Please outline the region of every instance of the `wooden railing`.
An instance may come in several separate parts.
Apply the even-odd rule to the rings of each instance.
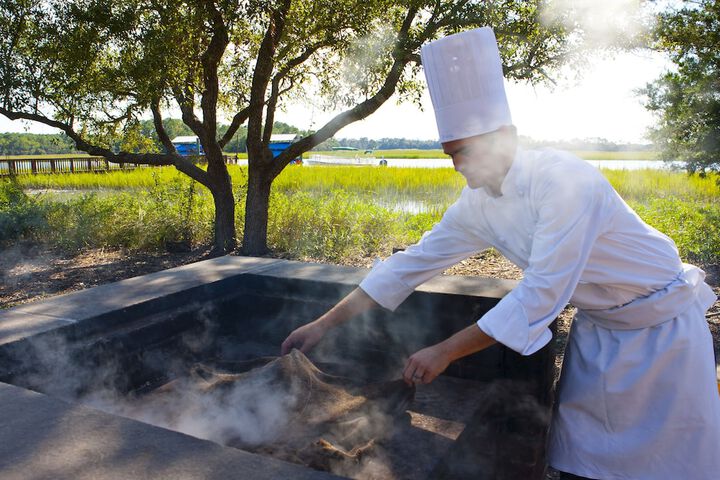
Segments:
[[[110,162],[103,157],[59,157],[57,158],[38,158],[0,159],[0,176],[35,174],[55,174],[59,173],[104,172],[148,167],[148,165],[139,165],[127,163],[116,163]],[[237,164],[239,159],[234,155],[224,155],[225,162],[229,164]],[[197,163],[204,163],[204,156],[193,157],[193,161]]]

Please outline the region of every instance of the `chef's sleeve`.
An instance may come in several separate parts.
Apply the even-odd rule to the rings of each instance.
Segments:
[[[591,166],[576,165],[562,170],[556,164],[547,168],[541,177],[531,199],[536,206],[537,218],[528,265],[522,281],[494,307],[477,321],[479,328],[499,342],[524,355],[530,355],[546,345],[552,337],[549,326],[570,300],[590,255],[594,243],[604,227],[603,217],[609,213],[606,183],[599,172]]]
[[[463,224],[463,216],[470,214],[462,199],[448,208],[440,222],[422,236],[419,242],[375,265],[366,278],[358,286],[379,304],[385,308],[393,311],[413,292],[416,287],[458,262],[481,250],[488,248],[489,244],[470,232]]]

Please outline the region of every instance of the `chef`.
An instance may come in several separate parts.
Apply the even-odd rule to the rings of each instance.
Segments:
[[[549,437],[548,463],[569,478],[656,480],[695,480],[720,479],[720,408],[711,335],[703,314],[717,300],[698,267],[682,263],[672,240],[643,222],[594,167],[568,153],[550,150],[530,151],[519,149],[503,85],[501,62],[493,30],[486,27],[445,37],[422,46],[421,55],[443,149],[469,184],[435,227],[416,244],[376,265],[358,288],[320,318],[292,332],[282,345],[282,351],[311,349],[329,329],[377,305],[393,310],[419,285],[466,257],[492,246],[525,271],[523,280],[492,309],[459,333],[410,356],[403,373],[406,383],[427,385],[453,361],[499,342],[523,355],[531,355],[551,341],[550,325],[568,302],[578,308],[568,340]]]

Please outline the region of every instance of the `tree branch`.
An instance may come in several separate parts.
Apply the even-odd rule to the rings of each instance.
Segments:
[[[224,148],[231,140],[241,125],[248,119],[249,111],[249,107],[245,107],[239,112],[235,114],[230,125],[228,129],[223,136],[218,142],[221,148]]]
[[[277,79],[281,79],[287,75],[291,70],[297,66],[302,64],[314,54],[318,50],[323,47],[331,45],[329,41],[325,41],[321,42],[317,42],[309,47],[300,55],[289,61],[284,68],[277,73],[274,78]]]
[[[263,158],[261,150],[263,132],[262,131],[263,107],[266,102],[265,96],[273,71],[276,48],[284,28],[286,16],[291,4],[291,0],[282,0],[280,7],[272,13],[269,24],[257,55],[257,59],[251,87],[248,123],[248,148],[253,159],[259,159]]]
[[[178,88],[173,88],[173,95],[180,109],[183,122],[199,137],[201,137],[203,130],[203,123],[196,117],[194,110],[194,100],[192,92],[184,92]]]
[[[337,115],[316,132],[292,144],[275,159],[272,172],[274,176],[278,175],[292,159],[316,146],[330,138],[342,128],[354,122],[365,118],[373,113],[386,101],[391,97],[395,90],[405,67],[412,57],[412,53],[417,46],[417,41],[409,42],[408,33],[417,12],[417,8],[410,8],[398,33],[393,54],[394,62],[384,83],[376,94],[356,106]]]
[[[265,123],[262,140],[264,145],[268,145],[271,137],[274,123],[274,116],[279,96],[279,79],[277,78],[272,80],[271,93],[267,103]]]
[[[215,142],[217,129],[217,103],[219,92],[218,66],[229,43],[229,38],[226,26],[223,20],[222,15],[217,9],[213,0],[203,0],[210,15],[212,23],[212,35],[209,45],[201,57],[201,62],[203,66],[203,80],[204,90],[201,97],[201,107],[203,114],[204,135],[208,135],[206,139],[202,139],[207,152],[211,147],[210,142]]]
[[[428,29],[428,33],[433,33],[442,27],[466,25],[471,22],[466,21],[462,22],[455,20],[456,15],[458,11],[469,3],[469,0],[463,0],[452,3],[452,7],[445,14],[440,16],[435,22],[431,22],[432,27]],[[432,16],[435,17],[438,13],[437,9]],[[442,7],[439,3],[436,3],[436,7]]]
[[[270,97],[265,101],[266,109],[266,114],[262,137],[263,144],[268,144],[271,136],[274,123],[274,117],[279,97],[290,89],[279,89],[280,81],[285,78],[291,73],[293,68],[303,63],[309,58],[318,50],[323,47],[329,44],[326,42],[317,42],[308,48],[300,55],[289,61],[272,79]]]
[[[222,149],[230,142],[241,125],[248,119],[250,110],[249,107],[245,107],[239,112],[235,114],[228,129],[221,139],[218,142]],[[292,89],[295,83],[291,81],[291,85],[278,91],[278,97],[280,97]]]
[[[105,115],[108,117],[107,120],[101,120],[103,121],[98,120],[97,123],[101,125],[108,125],[117,123],[123,120],[126,120],[130,118],[132,114],[132,107],[128,107],[125,112],[121,115],[117,117],[113,117],[106,111],[104,111]]]
[[[151,109],[153,117],[153,121],[156,132],[160,141],[168,153],[173,154],[177,154],[177,151],[167,133],[162,121],[162,116],[160,110],[160,97],[156,97],[152,99],[151,105]]]
[[[11,120],[24,119],[44,124],[59,129],[75,142],[76,148],[94,156],[101,156],[112,163],[126,163],[159,166],[174,166],[179,170],[207,187],[209,183],[207,173],[193,164],[187,159],[176,154],[137,154],[126,152],[115,153],[108,149],[90,144],[85,140],[67,124],[54,120],[38,114],[10,111],[0,106],[0,113]]]

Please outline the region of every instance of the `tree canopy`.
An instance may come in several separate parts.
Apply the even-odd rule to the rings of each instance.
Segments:
[[[660,14],[655,33],[655,48],[668,53],[677,68],[664,74],[643,91],[649,97],[645,107],[658,114],[659,123],[652,133],[653,139],[662,150],[665,159],[686,161],[689,172],[720,171],[720,48],[720,0],[715,0],[682,1],[681,6]]]
[[[567,50],[568,28],[559,21],[542,21],[545,0],[498,0],[494,2],[419,0],[0,0],[0,113],[10,118],[36,121],[58,128],[72,139],[78,149],[118,162],[174,166],[209,189],[215,201],[215,246],[221,252],[235,248],[234,192],[221,152],[245,123],[249,165],[242,245],[244,253],[259,254],[266,250],[268,200],[272,181],[292,159],[331,138],[344,126],[371,115],[396,92],[404,99],[418,99],[423,87],[417,76],[420,66],[419,49],[423,43],[453,32],[486,25],[493,27],[498,39],[506,78],[539,82],[547,77],[547,72],[564,61]],[[276,112],[288,99],[320,98],[325,106],[339,108],[341,112],[316,131],[306,135],[277,157],[268,149]],[[207,156],[206,171],[176,153],[164,120],[169,112],[180,111],[183,124],[198,136]],[[146,152],[113,151],[112,138],[137,138],[142,128],[141,118],[151,112],[155,130],[165,152],[155,152],[148,144]],[[231,120],[225,132],[217,128],[222,115]]]

